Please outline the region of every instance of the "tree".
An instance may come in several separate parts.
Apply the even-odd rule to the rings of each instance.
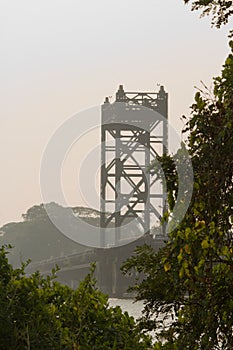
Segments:
[[[136,349],[140,350],[148,349],[151,340],[139,332],[133,318],[126,313],[123,313],[120,307],[109,307],[107,296],[97,289],[93,275],[95,267],[92,267],[90,272],[76,290],[74,290],[55,281],[55,270],[49,277],[44,277],[38,272],[26,277],[24,270],[26,263],[19,269],[15,269],[8,263],[6,248],[2,247],[0,252],[0,349],[29,349],[33,350],[48,349],[54,350],[61,349],[108,350],[112,349],[127,350]]]
[[[191,203],[183,221],[176,229],[171,232],[164,247],[157,253],[147,246],[138,248],[135,255],[124,264],[123,269],[125,273],[133,269],[142,273],[144,277],[131,289],[137,292],[137,300],[145,300],[144,318],[141,319],[141,327],[147,330],[155,329],[158,334],[158,341],[154,349],[209,349],[233,349],[233,247],[233,231],[232,227],[233,217],[233,69],[233,42],[230,41],[231,53],[227,58],[220,77],[214,79],[214,89],[213,93],[205,89],[197,92],[192,109],[192,116],[186,123],[184,132],[188,132],[187,146],[192,160],[194,175],[194,188]],[[174,167],[174,157],[166,155],[160,159],[168,184],[168,196],[170,212],[167,216],[172,213],[177,196],[178,177]]]
[[[233,1],[231,0],[184,0],[185,4],[190,3],[192,3],[192,10],[201,10],[202,12],[202,16],[212,14],[212,25],[217,27],[218,28],[227,23],[228,23],[229,20],[233,13]]]
[[[90,248],[84,246],[78,243],[73,241],[64,235],[53,223],[50,219],[58,217],[62,222],[68,221],[70,217],[70,211],[67,215],[67,209],[55,203],[51,203],[47,204],[42,204],[33,206],[24,214],[22,216],[24,220],[20,222],[9,223],[0,228],[0,230],[3,234],[0,238],[0,246],[10,244],[14,247],[9,251],[8,258],[14,267],[19,267],[22,261],[30,259],[32,262],[45,260],[51,257],[59,257],[63,252],[64,256],[72,254],[86,251]],[[78,224],[75,231],[78,232],[84,230]],[[50,217],[46,210],[49,210]],[[80,208],[74,208],[78,210]],[[98,218],[96,220],[98,223]]]

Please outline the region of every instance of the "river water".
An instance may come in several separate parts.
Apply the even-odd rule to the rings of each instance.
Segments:
[[[135,302],[134,301],[133,299],[124,299],[110,298],[109,301],[110,306],[114,307],[116,306],[120,306],[123,312],[127,311],[129,315],[134,317],[135,320],[142,316],[142,311],[144,307],[143,301],[139,301]],[[156,339],[156,333],[157,332],[153,331],[149,333],[152,337],[155,342]]]
[[[142,315],[142,310],[144,309],[144,305],[143,301],[138,301],[136,302],[132,299],[124,299],[110,298],[109,301],[109,305],[113,307],[118,306],[120,306],[123,312],[127,311],[129,315],[134,317],[135,320],[141,317]],[[157,330],[149,332],[149,333],[152,337],[154,341],[158,338],[156,336]],[[166,327],[170,325],[168,324],[171,323],[172,319],[170,316],[165,323]],[[159,320],[162,320],[163,319],[162,314],[159,318]]]
[[[110,298],[109,301],[110,306],[114,307],[116,306],[120,306],[123,312],[127,311],[129,315],[135,317],[133,318],[137,319],[142,315],[143,305],[143,301],[134,302],[134,300],[132,299],[122,299]]]

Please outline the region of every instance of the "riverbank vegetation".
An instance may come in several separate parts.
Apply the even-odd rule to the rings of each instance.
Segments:
[[[56,271],[53,271],[51,276],[44,277],[38,272],[28,276],[24,272],[25,264],[19,269],[14,269],[8,261],[6,247],[1,247],[0,255],[0,349],[15,350],[41,350],[58,350],[63,349],[72,350],[105,350],[114,349],[129,350],[133,349],[144,350],[148,349],[150,345],[150,338],[140,333],[134,319],[117,307],[110,307],[108,303],[108,297],[96,288],[93,265],[89,273],[76,290],[57,282],[55,278]]]

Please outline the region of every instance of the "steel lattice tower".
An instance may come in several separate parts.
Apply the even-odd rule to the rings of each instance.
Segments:
[[[141,225],[144,233],[149,233],[152,216],[161,221],[161,216],[166,206],[166,200],[163,188],[152,190],[156,180],[152,178],[148,171],[148,167],[151,161],[155,159],[157,155],[161,155],[167,151],[168,138],[168,95],[165,91],[163,86],[160,86],[159,92],[125,92],[121,84],[116,94],[116,99],[114,103],[110,103],[107,97],[102,107],[101,142],[101,215],[100,219],[101,231],[101,246],[105,246],[106,233],[108,227],[115,227],[115,245],[117,245],[121,238],[121,226],[136,218],[137,222]],[[156,199],[161,201],[160,209],[152,203]]]

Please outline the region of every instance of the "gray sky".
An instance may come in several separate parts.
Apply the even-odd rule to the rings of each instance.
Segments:
[[[26,0],[0,0],[0,54],[1,126],[0,131],[2,147],[0,153],[1,168],[0,195],[1,200],[0,215],[0,224],[19,219],[21,214],[31,206],[41,202],[39,179],[40,164],[44,149],[55,130],[74,113],[102,103],[105,96],[114,95],[119,84],[124,84],[126,90],[156,90],[157,83],[163,84],[169,94],[169,120],[178,131],[181,127],[180,116],[188,113],[195,92],[194,85],[200,85],[200,79],[209,85],[213,76],[218,75],[228,52],[228,27],[218,30],[210,28],[210,19],[199,19],[197,13],[190,12],[189,7],[183,5],[182,0],[100,0],[96,1],[64,0],[42,0],[38,1]],[[74,195],[70,200],[71,205],[83,204],[82,200]]]

